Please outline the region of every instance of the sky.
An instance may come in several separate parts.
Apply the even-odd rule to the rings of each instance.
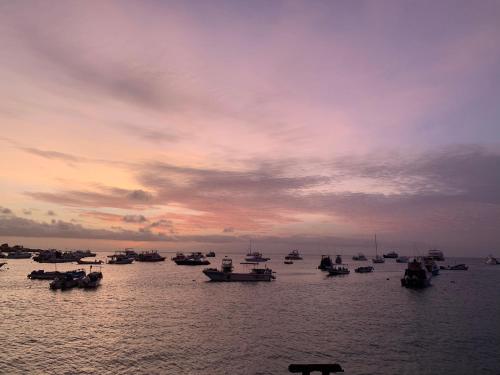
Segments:
[[[114,249],[126,247],[169,249],[246,249],[250,239],[266,252],[297,248],[308,251],[372,250],[375,232],[383,249],[394,247],[410,253],[437,247],[452,255],[483,256],[500,250],[500,1],[278,1],[21,1],[0,1],[0,240],[35,247]]]

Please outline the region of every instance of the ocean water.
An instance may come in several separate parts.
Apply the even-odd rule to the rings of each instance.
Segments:
[[[54,270],[54,265],[37,263],[30,260],[8,260],[7,269],[0,269],[0,374],[13,374],[286,374],[289,363],[340,363],[348,374],[500,374],[500,266],[487,266],[479,259],[449,259],[442,265],[465,261],[470,267],[468,271],[444,271],[432,280],[433,286],[423,290],[409,290],[399,286],[405,265],[389,260],[376,268],[373,274],[355,274],[352,268],[365,262],[348,261],[352,274],[342,277],[330,277],[316,268],[321,255],[305,255],[305,259],[292,265],[283,265],[283,255],[274,254],[269,266],[277,272],[277,280],[269,283],[210,283],[201,272],[204,267],[177,266],[169,260],[159,263],[135,263],[131,265],[103,265],[103,284],[96,290],[50,291],[48,281],[30,280],[25,276],[34,269]],[[244,254],[230,254],[239,269]],[[60,264],[57,270],[74,269],[76,264]],[[220,267],[221,254],[211,260],[215,266]],[[99,253],[98,258],[104,258],[106,253]]]

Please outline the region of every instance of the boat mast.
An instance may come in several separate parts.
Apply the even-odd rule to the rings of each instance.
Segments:
[[[378,250],[377,237],[375,233],[374,238],[376,253],[376,258],[378,258]]]

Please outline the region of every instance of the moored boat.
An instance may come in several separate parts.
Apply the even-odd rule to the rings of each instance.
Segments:
[[[391,251],[386,254],[383,254],[383,257],[386,258],[390,259],[394,259],[398,258],[398,253],[394,251]]]
[[[7,254],[6,258],[9,259],[29,259],[33,256],[32,255],[30,252],[22,251],[17,250],[19,251],[12,251]]]
[[[346,267],[339,265],[335,265],[328,269],[328,272],[330,276],[337,276],[346,275],[350,273],[349,269]]]
[[[66,275],[70,275],[74,278],[84,277],[86,274],[85,270],[79,269],[75,270],[61,272],[59,271],[53,271],[35,270],[26,276],[31,279],[46,280],[53,280],[58,277],[62,277]]]
[[[352,260],[359,261],[365,261],[367,260],[366,256],[362,253],[359,253],[357,254],[352,257]]]
[[[215,257],[216,255],[214,251],[210,251],[204,255],[206,256],[204,257]]]
[[[433,276],[437,276],[439,273],[439,267],[436,263],[432,257],[424,257],[423,260],[425,266],[428,271],[432,273]]]
[[[301,255],[300,255],[298,250],[292,250],[289,254],[285,256],[285,259],[288,260],[301,260],[303,259]]]
[[[85,276],[79,279],[78,280],[78,287],[86,289],[90,289],[97,288],[100,284],[101,281],[103,277],[103,275],[101,271],[92,271],[91,269],[91,272]]]
[[[69,273],[64,274],[56,277],[49,285],[50,289],[56,290],[59,289],[64,290],[73,288],[79,285],[79,280],[83,277],[77,277]]]
[[[333,265],[333,263],[330,256],[324,255],[322,255],[321,258],[320,264],[318,267],[318,269],[325,271],[332,267]]]
[[[101,260],[89,260],[79,259],[78,261],[77,259],[77,264],[84,265],[98,265],[103,263],[103,261]]]
[[[107,263],[109,264],[113,264],[120,265],[129,264],[133,263],[134,259],[121,252],[118,252],[110,256],[108,256],[109,259]]]
[[[374,268],[375,267],[369,266],[363,266],[355,269],[355,272],[358,273],[368,273],[373,272]]]
[[[190,254],[185,256],[176,256],[174,262],[178,265],[198,266],[199,265],[209,265],[210,263],[204,256],[201,252],[194,252]]]
[[[46,250],[40,251],[38,255],[32,258],[35,261],[41,263],[66,263],[73,262],[77,261],[83,257],[78,254],[68,251],[62,252],[58,250],[53,249],[51,250]]]
[[[423,260],[415,258],[413,261],[409,262],[405,271],[405,273],[401,281],[401,285],[408,288],[420,288],[429,287],[432,276],[432,273],[428,271],[424,264]]]
[[[439,250],[435,249],[430,249],[427,256],[431,258],[436,261],[443,261],[445,260],[443,252]]]
[[[156,262],[165,261],[166,258],[160,255],[157,250],[154,250],[150,251],[146,251],[139,254],[135,259],[139,262]]]
[[[342,259],[341,255],[336,255],[335,262],[335,264],[339,265],[342,264]]]
[[[496,265],[500,264],[500,263],[496,258],[491,255],[489,255],[486,259],[485,263],[489,265]]]
[[[457,265],[449,266],[451,265],[445,266],[440,266],[440,269],[443,270],[468,270],[468,266],[464,264],[455,264]]]
[[[292,260],[286,260],[285,259],[284,264],[290,265],[294,263]]]
[[[211,281],[226,282],[246,282],[269,281],[275,279],[274,272],[270,269],[266,267],[264,268],[257,268],[258,263],[253,263],[253,267],[250,272],[244,273],[239,273],[233,272],[232,258],[225,257],[222,261],[221,269],[209,268],[203,270],[203,272]]]
[[[264,257],[261,252],[255,251],[247,253],[247,254],[245,258],[245,261],[250,262],[266,262],[270,260],[270,258],[268,257]]]
[[[377,237],[375,234],[374,241],[375,246],[376,254],[374,258],[372,258],[372,262],[376,264],[385,263],[385,259],[379,255],[378,254],[378,248]]]

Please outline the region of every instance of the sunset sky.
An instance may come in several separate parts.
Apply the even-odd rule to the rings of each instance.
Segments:
[[[0,1],[0,240],[27,246],[108,249],[131,247],[170,249],[245,249],[251,237],[262,250],[297,248],[306,250],[371,249],[374,232],[384,248],[392,246],[410,251],[439,247],[449,254],[482,256],[500,249],[500,1],[477,1],[131,1]]]

